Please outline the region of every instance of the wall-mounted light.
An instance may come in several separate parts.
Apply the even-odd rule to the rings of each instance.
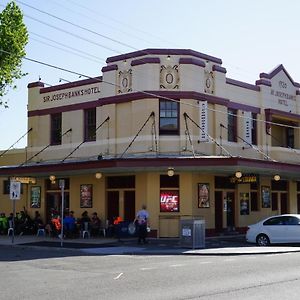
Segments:
[[[167,60],[170,60],[171,58],[169,54],[167,57]]]
[[[167,171],[167,175],[171,177],[174,176],[175,170],[174,172],[174,168],[170,167],[169,167]]]
[[[236,179],[237,178],[241,178],[242,176],[242,172],[240,171],[236,171],[235,174]]]
[[[49,178],[51,182],[51,184],[55,184],[56,176],[54,175],[50,175]]]
[[[279,181],[281,179],[280,175],[276,174],[277,175],[273,175],[275,176],[273,177],[275,181]]]
[[[96,173],[95,174],[95,178],[97,179],[101,179],[102,177],[102,173],[98,172]]]

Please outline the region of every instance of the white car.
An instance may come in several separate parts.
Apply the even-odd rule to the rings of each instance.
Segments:
[[[300,214],[286,214],[282,215],[277,215],[269,217],[255,224],[249,226],[246,234],[246,238],[247,242],[251,243],[255,243],[259,246],[268,246],[269,244],[286,243],[300,243]]]

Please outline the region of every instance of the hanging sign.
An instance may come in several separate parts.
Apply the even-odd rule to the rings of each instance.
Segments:
[[[17,181],[16,181],[11,180],[10,183],[10,199],[13,200],[20,200],[21,190],[21,182]]]
[[[207,101],[199,101],[199,105],[200,121],[200,136],[199,138],[200,142],[208,142],[208,134],[207,136],[208,128],[208,114],[207,107],[208,109]]]

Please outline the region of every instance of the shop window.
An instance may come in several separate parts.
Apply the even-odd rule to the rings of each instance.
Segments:
[[[252,145],[257,145],[257,114],[253,113],[252,114],[252,125],[251,129],[252,133]]]
[[[179,212],[180,210],[179,186],[179,175],[170,176],[166,175],[161,175],[160,178],[160,212]]]
[[[91,108],[93,109],[88,109],[84,110],[84,141],[88,142],[89,141],[95,141],[96,139],[96,108]]]
[[[257,191],[255,192],[251,192],[250,197],[251,195],[251,211],[258,211],[259,209],[258,199],[258,195]]]
[[[272,180],[271,185],[271,189],[277,191],[287,191],[288,189],[288,182],[285,180],[280,180],[278,181]]]
[[[160,99],[159,104],[159,133],[162,135],[178,135],[179,133],[179,103],[174,101],[164,100]]]
[[[10,193],[10,180],[4,180],[3,183],[3,194],[5,195],[9,195]],[[21,184],[21,194],[23,194],[23,184]]]
[[[51,141],[50,140],[51,145],[57,145],[61,144],[62,140],[62,115],[61,113],[51,114],[51,133],[50,137]]]
[[[110,176],[108,177],[107,178],[107,187],[108,189],[127,188],[135,188],[135,176]]]
[[[286,129],[286,146],[289,148],[294,148],[294,128],[289,127],[287,128]]]
[[[272,196],[272,211],[277,211],[278,209],[278,193],[272,193],[271,198]]]
[[[237,110],[232,109],[228,109],[228,141],[233,142],[237,142]]]
[[[229,177],[217,176],[215,176],[215,188],[218,189],[235,189],[235,183],[233,183],[231,182]]]
[[[69,178],[56,178],[55,181],[51,182],[49,178],[46,182],[46,189],[50,191],[51,190],[60,190],[61,188],[59,186],[59,182],[60,180],[64,180],[65,182],[64,188],[65,190],[69,190],[70,182]]]

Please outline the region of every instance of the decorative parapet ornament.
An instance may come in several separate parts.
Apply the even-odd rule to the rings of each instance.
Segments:
[[[132,69],[131,69],[124,71],[120,71],[118,72],[117,85],[117,94],[120,94],[130,92],[132,91]]]
[[[204,91],[205,93],[214,94],[214,75],[212,71],[204,71],[204,81],[205,79],[204,86]]]
[[[170,66],[166,66],[162,65],[160,71],[160,88],[163,89],[179,89],[179,83],[180,79],[179,78],[179,74],[178,65]]]

